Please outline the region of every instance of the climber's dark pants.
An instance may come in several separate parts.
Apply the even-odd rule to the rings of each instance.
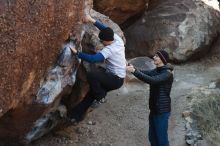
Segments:
[[[106,96],[107,92],[120,88],[123,84],[124,79],[117,76],[113,74],[102,69],[97,71],[91,72],[87,74],[87,79],[89,83],[90,87],[90,89],[85,98],[77,105],[76,105],[72,111],[71,118],[73,118],[77,120],[77,121],[81,121],[82,119],[82,117],[87,110],[92,104],[94,100],[100,100]]]

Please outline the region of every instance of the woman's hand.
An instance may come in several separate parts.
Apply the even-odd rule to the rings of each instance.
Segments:
[[[133,65],[131,64],[129,64],[126,68],[127,71],[133,73],[135,72],[135,69]]]

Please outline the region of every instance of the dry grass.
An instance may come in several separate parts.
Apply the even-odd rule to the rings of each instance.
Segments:
[[[220,88],[220,78],[216,80],[216,87],[219,88]]]
[[[218,91],[217,93],[205,94],[201,94],[199,98],[198,96],[195,101],[194,99],[193,102],[192,106],[194,118],[197,120],[198,127],[202,134],[203,135],[204,135],[210,144],[210,145],[215,146],[219,146],[220,140],[220,95]]]

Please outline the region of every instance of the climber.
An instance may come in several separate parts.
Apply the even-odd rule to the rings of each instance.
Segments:
[[[127,71],[130,72],[139,79],[150,85],[150,91],[149,106],[150,110],[149,121],[149,131],[148,135],[151,146],[169,146],[168,136],[167,132],[168,128],[168,120],[170,115],[171,107],[171,101],[170,94],[172,86],[173,80],[173,74],[172,72],[173,68],[170,64],[166,64],[169,58],[168,52],[161,50],[157,52],[153,58],[156,69],[150,70],[149,71],[145,70],[139,71],[141,70],[135,69],[133,65],[128,65],[127,67]]]
[[[83,100],[77,105],[73,108],[69,115],[70,119],[74,122],[78,122],[82,120],[84,115],[89,107],[92,105],[95,100],[99,101],[103,99],[109,91],[114,90],[119,88],[123,85],[124,79],[126,75],[126,68],[125,49],[123,40],[116,34],[115,34],[111,28],[106,26],[100,22],[101,21],[96,20],[89,15],[87,15],[85,20],[88,24],[88,22],[92,23],[100,30],[99,35],[100,42],[104,45],[104,48],[99,52],[93,55],[81,52],[80,52],[74,48],[71,48],[72,52],[79,58],[90,63],[103,62],[105,59],[105,63],[106,67],[104,70],[98,69],[97,70],[92,72],[88,72],[87,77],[88,82],[90,87],[89,91]]]

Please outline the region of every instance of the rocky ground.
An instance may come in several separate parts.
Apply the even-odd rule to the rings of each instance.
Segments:
[[[120,89],[109,93],[107,97],[107,102],[102,104],[97,108],[90,112],[83,122],[76,126],[73,125],[62,130],[53,132],[45,136],[41,139],[30,145],[33,146],[51,146],[49,145],[58,146],[150,146],[147,138],[148,124],[148,116],[149,112],[148,107],[148,97],[149,89],[148,85],[138,82],[128,82]],[[185,141],[185,121],[182,117],[182,112],[188,109],[188,105],[187,96],[193,88],[205,85],[208,85],[219,76],[220,68],[219,59],[215,58],[211,60],[207,58],[202,61],[199,61],[182,65],[176,65],[174,71],[175,79],[171,96],[172,96],[172,113],[169,124],[169,137],[171,146],[186,146]]]

